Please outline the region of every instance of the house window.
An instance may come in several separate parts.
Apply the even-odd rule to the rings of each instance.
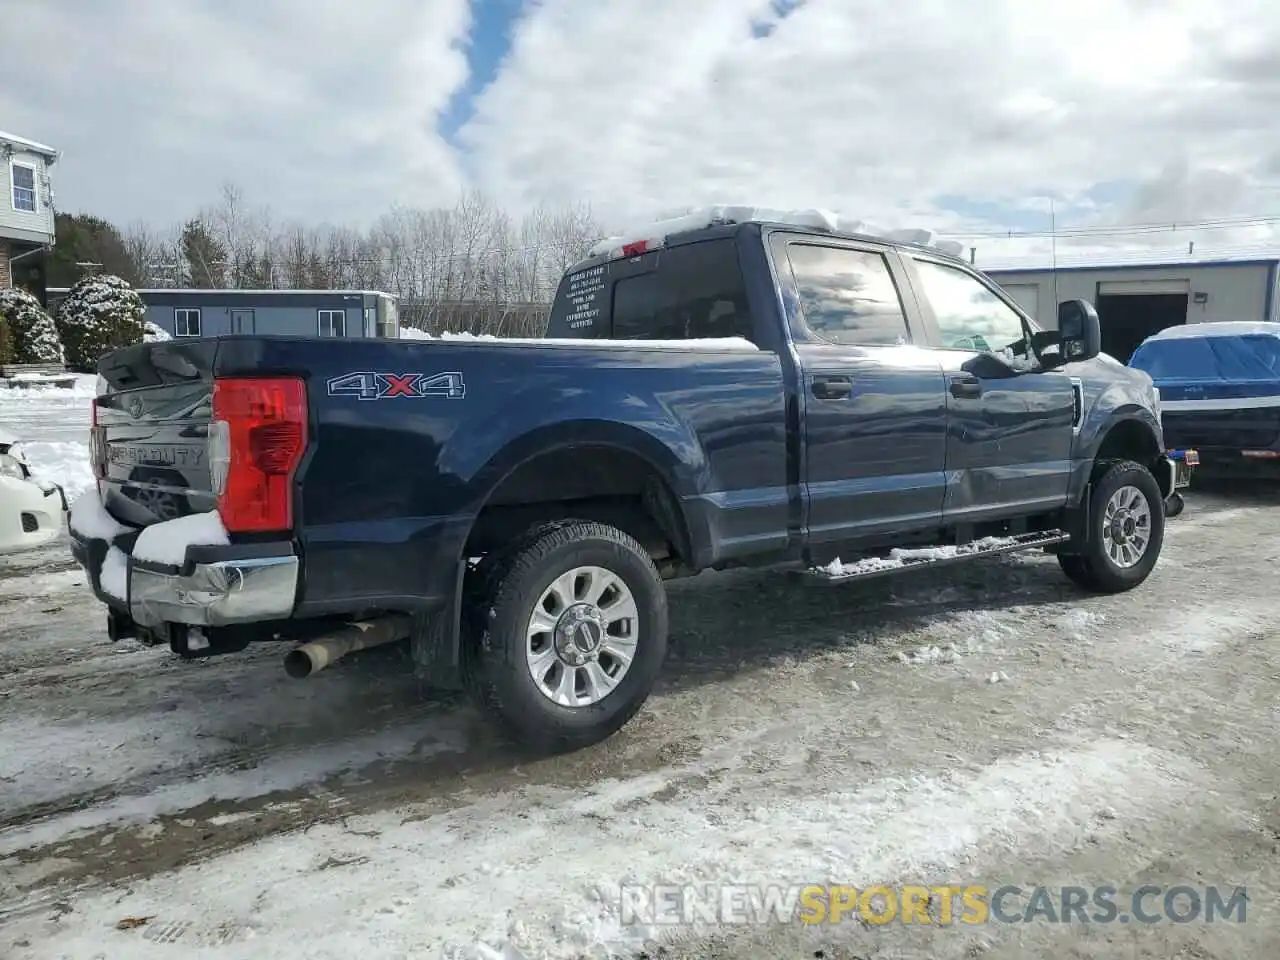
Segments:
[[[324,337],[346,338],[346,312],[342,310],[318,310],[318,318],[319,336]]]
[[[12,204],[14,210],[34,213],[37,209],[36,200],[36,170],[34,166],[13,162],[11,166],[12,192]]]
[[[176,337],[201,337],[201,311],[197,308],[179,308],[175,310],[174,328]]]

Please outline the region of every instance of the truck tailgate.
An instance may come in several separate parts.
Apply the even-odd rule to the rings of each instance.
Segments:
[[[143,344],[110,354],[100,364],[100,393],[94,404],[91,455],[104,505],[119,521],[137,527],[215,509],[216,499],[212,491],[208,446],[214,362],[218,343],[207,342]]]

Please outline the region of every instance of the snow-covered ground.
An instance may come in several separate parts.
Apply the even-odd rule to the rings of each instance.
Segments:
[[[88,454],[88,434],[90,423],[90,406],[95,393],[96,376],[92,375],[76,375],[74,388],[61,388],[50,385],[0,389],[0,426],[17,435],[22,442],[36,474],[63,485],[69,501],[93,483]]]
[[[1274,708],[1280,672],[1280,605],[1270,581],[1280,550],[1280,513],[1273,498],[1192,494],[1186,514],[1170,524],[1165,557],[1145,588],[1119,597],[1081,597],[1044,555],[1012,557],[866,584],[805,588],[769,573],[718,575],[672,584],[672,655],[658,692],[631,726],[599,748],[538,760],[505,743],[461,697],[437,694],[413,679],[402,650],[370,650],[305,681],[288,679],[275,646],[189,664],[160,649],[107,641],[102,613],[62,544],[0,560],[0,956],[8,960],[238,960],[242,958],[637,957],[646,937],[662,942],[668,958],[1186,958],[1280,956],[1280,922],[1270,891],[1280,886],[1280,712]],[[890,926],[647,927],[623,922],[624,885],[950,883],[1092,885],[1248,884],[1251,893],[1246,924]],[[91,382],[79,397],[0,396],[0,422],[37,442],[83,444]]]

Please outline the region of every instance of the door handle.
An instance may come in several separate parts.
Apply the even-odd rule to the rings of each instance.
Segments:
[[[852,382],[849,378],[839,377],[814,378],[812,385],[812,391],[814,396],[819,399],[841,399],[849,396],[852,391]]]
[[[965,375],[950,377],[950,392],[952,396],[959,398],[976,398],[981,396],[981,380],[975,376]]]

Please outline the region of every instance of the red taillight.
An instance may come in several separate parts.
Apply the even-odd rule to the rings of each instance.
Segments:
[[[209,465],[219,513],[226,529],[231,532],[277,532],[289,530],[293,524],[293,478],[307,445],[307,408],[304,382],[296,378],[215,379],[212,400],[212,421],[209,437]]]
[[[98,418],[98,400],[96,396],[91,406],[91,425],[89,437],[89,455],[91,463],[91,468],[100,498],[102,494],[102,482],[106,475],[106,453],[102,429],[99,425]]]

